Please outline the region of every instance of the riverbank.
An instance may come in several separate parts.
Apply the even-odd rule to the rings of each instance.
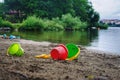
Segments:
[[[120,76],[120,56],[114,55],[109,55],[105,52],[101,52],[101,51],[87,49],[80,46],[77,46],[81,48],[81,53],[79,56],[77,60],[71,61],[57,61],[50,59],[36,59],[34,56],[38,54],[49,53],[51,49],[58,45],[57,43],[43,42],[38,42],[27,40],[14,40],[4,39],[0,38],[0,79],[3,80],[119,80]],[[19,42],[24,50],[25,50],[25,55],[21,57],[6,56],[6,54],[7,48],[14,42]]]

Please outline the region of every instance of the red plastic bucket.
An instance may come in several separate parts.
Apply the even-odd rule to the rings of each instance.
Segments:
[[[52,49],[50,53],[52,58],[55,60],[65,60],[66,59],[68,55],[68,51],[66,47],[62,44]]]

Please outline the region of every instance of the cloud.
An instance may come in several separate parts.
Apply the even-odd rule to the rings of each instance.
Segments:
[[[93,6],[93,7],[96,11],[100,13],[101,18],[120,18],[120,0],[88,0],[92,2]]]
[[[0,0],[0,2],[3,2],[3,0]]]

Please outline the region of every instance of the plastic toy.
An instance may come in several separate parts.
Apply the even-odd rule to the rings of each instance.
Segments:
[[[19,43],[15,43],[11,44],[7,51],[7,55],[10,54],[8,55],[17,56],[22,56],[24,53],[24,51],[21,47]]]

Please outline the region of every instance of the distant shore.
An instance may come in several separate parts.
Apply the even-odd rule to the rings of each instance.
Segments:
[[[51,59],[37,59],[33,56],[44,53],[49,54],[51,50],[51,49],[58,45],[58,43],[42,42],[38,42],[29,40],[19,39],[21,40],[16,39],[12,40],[8,39],[4,39],[0,38],[0,79],[3,80],[3,79],[10,80],[119,80],[120,78],[120,56],[114,55],[110,55],[106,52],[91,49],[87,49],[83,47],[78,45],[79,48],[80,46],[81,52],[77,60],[69,61],[64,61],[60,60],[56,61]],[[6,52],[8,48],[13,42],[19,42],[24,50],[25,52],[25,54],[21,57],[10,56],[6,56]]]

